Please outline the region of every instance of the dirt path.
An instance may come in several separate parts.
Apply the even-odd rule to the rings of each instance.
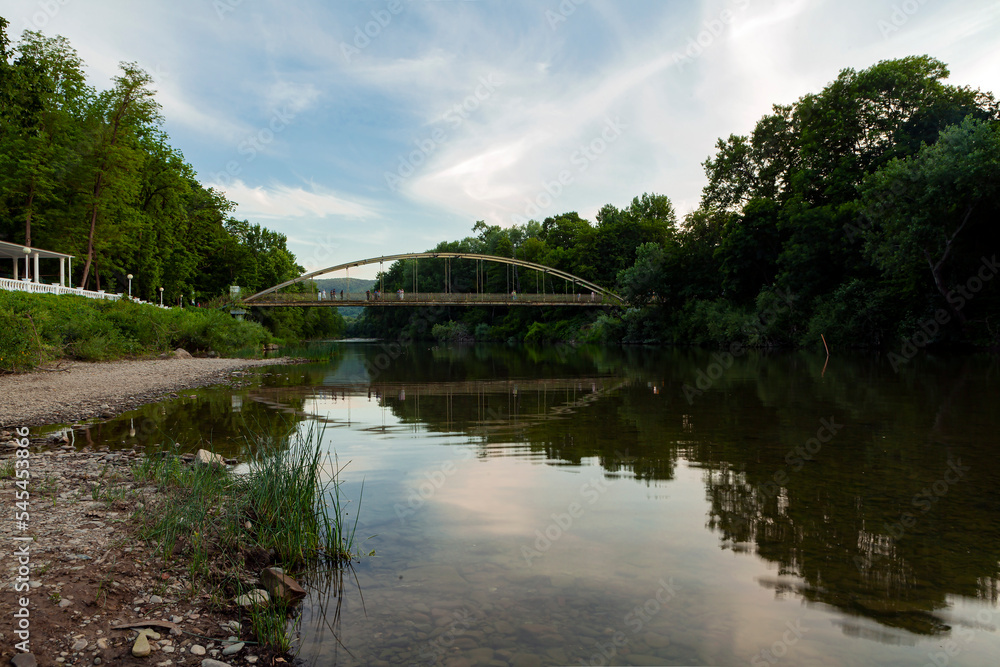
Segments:
[[[258,360],[191,358],[172,358],[168,359],[135,360],[94,363],[75,363],[64,366],[66,370],[33,372],[28,374],[0,376],[0,427],[27,426],[67,422],[98,416],[107,417],[152,401],[166,393],[182,389],[219,383],[227,378],[230,373],[242,368],[287,363],[287,358]]]

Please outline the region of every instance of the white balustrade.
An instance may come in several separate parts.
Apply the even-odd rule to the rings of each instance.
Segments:
[[[96,298],[110,300],[117,300],[121,298],[121,294],[107,293],[103,291],[95,292],[78,288],[44,284],[20,280],[13,280],[4,278],[0,278],[0,289],[15,291],[21,291],[34,293],[70,294],[92,298]]]

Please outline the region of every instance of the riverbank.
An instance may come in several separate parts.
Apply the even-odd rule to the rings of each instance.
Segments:
[[[28,506],[30,517],[23,527],[10,520],[0,525],[0,570],[4,587],[28,601],[28,643],[24,645],[39,665],[202,665],[206,659],[220,659],[214,665],[272,664],[277,654],[246,639],[253,636],[246,614],[226,600],[212,599],[192,577],[190,565],[183,556],[164,563],[152,546],[136,534],[135,517],[162,498],[155,484],[135,477],[143,455],[133,451],[76,451],[71,446],[39,439],[32,440],[27,459],[14,457],[13,432],[0,430],[1,503],[14,508],[18,491],[11,468],[15,460],[28,461],[30,475]],[[7,664],[14,655],[14,630],[15,598],[6,601],[0,632],[6,639],[0,649],[0,662]],[[138,626],[154,629],[148,657],[133,656]],[[23,561],[28,563],[29,575],[19,578]],[[31,542],[14,541],[25,534],[33,537]],[[232,637],[245,641],[235,651]]]
[[[195,358],[171,358],[163,359],[68,363],[59,370],[34,372],[17,375],[0,375],[0,427],[31,426],[68,422],[97,417],[108,417],[153,401],[171,392],[223,382],[231,378],[233,373],[246,368],[288,363],[286,358],[252,360],[247,359]]]

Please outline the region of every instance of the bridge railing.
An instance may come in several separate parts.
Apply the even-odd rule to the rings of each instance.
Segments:
[[[373,292],[369,295],[345,292],[343,300],[338,294],[319,301],[316,295],[307,293],[271,293],[253,300],[245,301],[246,305],[285,303],[342,303],[346,305],[370,304],[441,303],[469,304],[482,303],[486,304],[507,303],[515,304],[519,303],[564,305],[619,304],[617,300],[601,294],[551,294],[529,293],[506,294],[500,293],[404,293],[400,295],[394,292],[380,295],[377,300]]]

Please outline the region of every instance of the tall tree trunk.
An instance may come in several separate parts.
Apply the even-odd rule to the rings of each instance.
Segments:
[[[99,196],[101,179],[99,175],[98,180],[98,184],[95,189],[95,199],[93,205],[88,238],[88,245],[85,264],[81,280],[80,287],[85,289],[94,254],[94,242],[98,209],[97,196]]]
[[[108,165],[111,154],[115,147],[122,117],[132,103],[131,94],[127,94],[119,106],[113,118],[111,137],[104,156],[99,167],[93,193],[93,205],[88,240],[87,255],[80,287],[85,287],[94,256],[94,243],[99,202],[102,191],[104,173]]]
[[[33,178],[30,186],[27,204],[27,209],[25,225],[25,246],[31,247],[31,224],[33,200],[35,192],[35,183]],[[31,276],[30,261],[26,257],[25,277],[30,278]]]

